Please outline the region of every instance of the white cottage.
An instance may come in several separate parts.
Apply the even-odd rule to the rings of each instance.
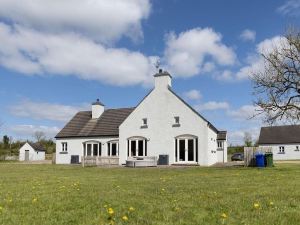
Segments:
[[[108,109],[104,110],[104,105],[97,100],[92,106],[92,111],[81,112],[77,113],[74,117],[56,136],[56,163],[62,163],[81,162],[81,155],[90,156],[95,156],[105,158],[117,158],[120,165],[125,163],[129,157],[143,157],[148,156],[163,157],[167,159],[168,164],[195,164],[207,166],[220,162],[227,162],[227,142],[226,131],[219,131],[208,121],[190,106],[172,90],[171,86],[172,76],[167,72],[160,71],[154,76],[155,82],[155,86],[135,108]]]
[[[272,147],[273,156],[274,160],[293,160],[300,159],[300,125],[287,125],[285,126],[262,127],[260,131],[260,135],[258,141],[259,147]]]
[[[41,145],[27,142],[19,149],[19,161],[30,161],[45,160],[45,148],[42,146]]]

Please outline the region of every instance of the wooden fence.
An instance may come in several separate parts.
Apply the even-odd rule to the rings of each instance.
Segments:
[[[82,166],[84,167],[87,166],[97,166],[114,165],[119,165],[119,157],[113,156],[99,156],[101,157],[93,156],[83,156],[85,157],[81,157]]]
[[[263,153],[267,153],[271,152],[272,154],[272,148],[270,147],[244,147],[244,165],[245,167],[254,166],[256,165],[256,161],[255,157],[256,153],[260,152]]]

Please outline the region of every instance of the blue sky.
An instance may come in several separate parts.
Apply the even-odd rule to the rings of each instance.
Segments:
[[[255,140],[262,124],[260,118],[249,120],[248,118],[255,112],[249,72],[260,68],[261,63],[260,52],[277,43],[289,25],[300,26],[300,0],[252,1],[230,0],[226,1],[158,0],[122,0],[111,1],[107,0],[89,1],[51,1],[40,3],[34,0],[25,0],[20,3],[16,0],[2,0],[0,6],[0,118],[4,124],[0,131],[1,135],[7,134],[17,139],[31,139],[35,130],[43,130],[49,137],[53,137],[78,110],[89,110],[91,102],[98,98],[109,108],[135,106],[151,88],[153,83],[152,76],[155,72],[154,62],[159,58],[162,68],[168,70],[173,76],[173,89],[218,128],[228,130],[230,143],[235,144],[242,142],[244,131],[251,132]]]

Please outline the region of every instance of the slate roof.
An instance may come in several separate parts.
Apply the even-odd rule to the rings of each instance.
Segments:
[[[92,111],[82,111],[77,113],[65,126],[56,136],[55,138],[78,137],[115,136],[119,136],[119,127],[121,124],[129,115],[135,108],[121,108],[119,109],[108,109],[104,111],[100,118],[96,119],[92,119]]]
[[[227,132],[228,131],[219,131],[217,135],[217,140],[226,140]]]
[[[300,143],[300,125],[285,125],[287,126],[283,126],[263,127],[261,129],[258,144],[281,144],[296,143]]]
[[[36,151],[45,151],[47,150],[43,147],[45,146],[40,145],[42,144],[36,143],[27,143]]]

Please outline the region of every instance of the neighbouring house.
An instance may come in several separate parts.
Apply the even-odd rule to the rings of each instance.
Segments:
[[[207,166],[220,162],[227,162],[227,136],[226,131],[220,131],[189,105],[172,90],[171,85],[172,77],[168,72],[160,70],[154,76],[155,86],[135,108],[105,109],[103,104],[98,100],[92,104],[92,110],[79,112],[74,116],[56,136],[56,163],[61,164],[68,164],[72,162],[81,162],[81,156],[97,157],[101,157],[105,158],[110,157],[118,159],[118,164],[124,164],[129,157],[138,157],[153,156],[160,157],[161,154],[168,158],[168,164],[197,164]]]
[[[41,160],[45,160],[45,151],[46,151],[44,147],[37,143],[31,143],[27,142],[20,148],[19,153],[19,161],[32,161]]]
[[[259,147],[272,147],[273,156],[274,160],[291,160],[300,159],[300,125],[287,125],[285,126],[281,126],[263,127],[261,128],[258,143]]]

